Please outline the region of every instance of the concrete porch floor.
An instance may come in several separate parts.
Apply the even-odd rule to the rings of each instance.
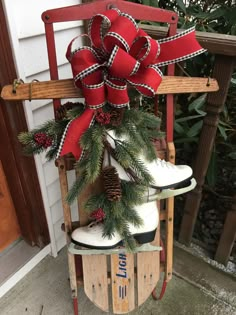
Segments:
[[[138,309],[128,314],[148,315],[236,315],[236,278],[220,270],[213,267],[201,259],[178,247],[175,247],[174,258],[174,275],[172,281],[169,282],[165,296],[161,301],[154,301],[151,297]],[[47,257],[10,291],[0,300],[0,315],[68,315],[73,314],[72,301],[70,297],[69,283],[68,279],[66,250],[64,248],[59,254],[57,258]],[[91,303],[85,295],[81,287],[79,290],[79,305],[80,315],[103,315],[108,314],[101,311]]]

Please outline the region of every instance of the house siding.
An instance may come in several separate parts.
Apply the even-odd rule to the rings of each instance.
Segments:
[[[9,31],[12,43],[13,53],[18,74],[18,77],[24,80],[24,82],[30,82],[35,79],[42,81],[50,80],[47,52],[44,25],[41,19],[41,13],[49,9],[78,4],[80,0],[53,0],[49,1],[43,0],[38,1],[26,0],[4,0],[5,11],[8,21]],[[61,225],[63,222],[63,212],[61,200],[58,172],[53,161],[47,162],[43,153],[41,155],[35,158],[48,224],[51,241],[52,252],[54,256],[65,244],[65,238],[64,234],[61,230]],[[72,77],[70,66],[65,57],[66,49],[71,39],[82,33],[83,27],[82,22],[70,22],[66,23],[57,23],[54,28],[56,41],[59,76],[61,79]],[[32,102],[24,101],[24,109],[29,129],[35,128],[46,121],[53,118],[53,108],[51,100],[37,100]],[[72,217],[75,218],[78,210],[73,206]],[[74,178],[70,173],[69,182],[72,183]]]

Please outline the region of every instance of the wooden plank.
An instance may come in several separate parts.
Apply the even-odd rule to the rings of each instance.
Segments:
[[[134,254],[120,254],[118,255],[111,255],[111,274],[112,284],[111,282],[112,290],[112,297],[113,313],[118,314],[124,314],[129,312],[135,309],[135,302],[134,279]]]
[[[200,31],[202,32],[196,32],[196,37],[199,42],[202,46],[202,47],[206,49],[210,52],[214,54],[219,54],[227,56],[236,56],[236,36],[223,34],[204,32]],[[168,32],[168,28],[166,27],[155,26],[151,25],[142,24],[139,26],[153,38],[156,39],[166,38]],[[177,33],[178,33],[184,30],[177,29]]]
[[[67,244],[69,244],[71,240],[70,235],[72,231],[72,227],[71,212],[70,205],[66,202],[66,198],[68,191],[68,183],[66,167],[66,163],[64,158],[59,158],[61,159],[57,159],[57,163],[56,164],[58,168],[59,173],[60,191],[61,189],[62,203],[63,209],[64,223],[66,236]]]
[[[236,239],[236,195],[234,198],[234,203],[232,207],[232,210],[228,211],[227,214],[223,229],[217,249],[215,256],[215,260],[222,264],[227,265],[234,243]]]
[[[84,290],[89,299],[97,306],[104,311],[107,312],[109,311],[108,286],[107,262],[107,257],[104,255],[99,255],[95,257],[91,257],[86,255],[82,257],[83,265]]]
[[[142,253],[137,253],[137,288],[138,292],[137,296],[138,302],[138,307],[142,304],[148,299],[152,292],[155,288],[160,277],[160,252],[146,252]],[[152,244],[155,245],[160,245],[160,227],[158,227],[155,239]]]
[[[76,268],[75,259],[75,255],[72,254],[68,252],[68,265],[70,281],[70,285],[72,297],[74,300],[75,298],[77,299],[78,292],[77,281]]]
[[[109,310],[108,285],[107,257],[104,255],[89,256],[85,255],[82,258],[83,271],[84,289],[85,293],[92,302],[103,311],[108,312]],[[84,226],[88,224],[88,214],[84,211],[83,206],[84,201],[93,193],[97,193],[102,190],[102,186],[100,183],[100,178],[98,178],[94,184],[90,184],[78,197],[78,205],[80,226]],[[80,174],[76,173],[76,177]]]
[[[30,100],[39,99],[57,99],[78,98],[83,96],[80,89],[75,88],[74,84],[73,79],[65,79],[63,80],[56,80],[41,82],[23,83],[18,85],[14,93],[13,89],[13,85],[8,85],[3,88],[1,93],[1,97],[6,100],[25,100],[32,99]],[[210,92],[218,90],[218,85],[216,79],[200,78],[164,76],[162,81],[156,93],[157,94],[177,94],[181,93],[204,92]]]

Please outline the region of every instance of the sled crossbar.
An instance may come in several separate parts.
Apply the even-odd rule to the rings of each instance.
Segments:
[[[80,89],[75,87],[73,79],[65,79],[63,80],[56,80],[40,82],[23,83],[15,81],[13,85],[9,85],[5,86],[2,90],[1,97],[6,100],[25,100],[48,99],[57,99],[78,98],[83,97]],[[219,89],[217,81],[215,79],[191,77],[164,76],[161,83],[156,92],[156,94],[172,94],[202,92],[211,92],[216,91]]]
[[[121,254],[125,254],[128,252],[126,248],[103,249],[85,249],[76,245],[72,243],[70,243],[68,247],[68,251],[72,254],[77,255],[104,255]],[[161,251],[163,247],[159,246],[154,246],[149,243],[136,247],[132,253],[145,252]]]

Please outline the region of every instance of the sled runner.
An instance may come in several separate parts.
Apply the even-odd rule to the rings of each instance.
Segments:
[[[149,201],[157,200],[160,220],[165,224],[164,244],[161,244],[160,235],[160,223],[156,231],[155,239],[152,243],[138,245],[134,253],[127,252],[125,248],[103,249],[88,249],[75,245],[71,239],[71,234],[78,226],[82,227],[88,225],[88,218],[81,206],[86,198],[93,192],[99,191],[100,187],[99,182],[96,182],[85,190],[78,198],[79,221],[72,222],[70,205],[65,201],[69,190],[68,181],[68,171],[73,170],[74,158],[66,157],[59,157],[56,161],[59,173],[60,184],[64,215],[64,223],[63,228],[66,235],[68,250],[68,261],[71,291],[74,305],[74,314],[78,315],[78,302],[77,298],[78,284],[83,283],[85,293],[92,302],[104,311],[108,312],[110,303],[112,307],[112,312],[116,314],[124,314],[129,312],[144,303],[151,294],[155,297],[155,289],[160,277],[160,273],[164,272],[165,285],[172,277],[173,252],[173,229],[174,207],[174,196],[195,188],[196,183],[194,179],[190,179],[186,187],[181,187],[173,190],[172,187],[157,190],[155,194],[149,196]],[[97,2],[50,10],[43,13],[42,18],[45,24],[51,81],[45,82],[35,82],[27,84],[17,82],[12,86],[5,87],[2,92],[2,98],[14,100],[53,98],[55,117],[60,109],[60,99],[67,98],[81,97],[79,90],[74,85],[72,80],[60,80],[57,69],[56,48],[53,27],[54,23],[89,19],[95,14],[102,13],[108,9],[115,8],[130,15],[137,20],[143,20],[156,21],[169,24],[168,36],[176,35],[177,21],[177,15],[173,12],[163,10],[118,0],[102,0]],[[175,150],[173,140],[173,94],[179,93],[202,92],[216,91],[218,88],[217,83],[214,79],[174,77],[174,65],[166,63],[167,73],[157,90],[157,94],[167,94],[166,120],[166,149],[158,149],[157,156],[174,164],[175,160]],[[161,204],[158,200],[167,198],[166,202]],[[109,295],[111,290],[111,302]]]

